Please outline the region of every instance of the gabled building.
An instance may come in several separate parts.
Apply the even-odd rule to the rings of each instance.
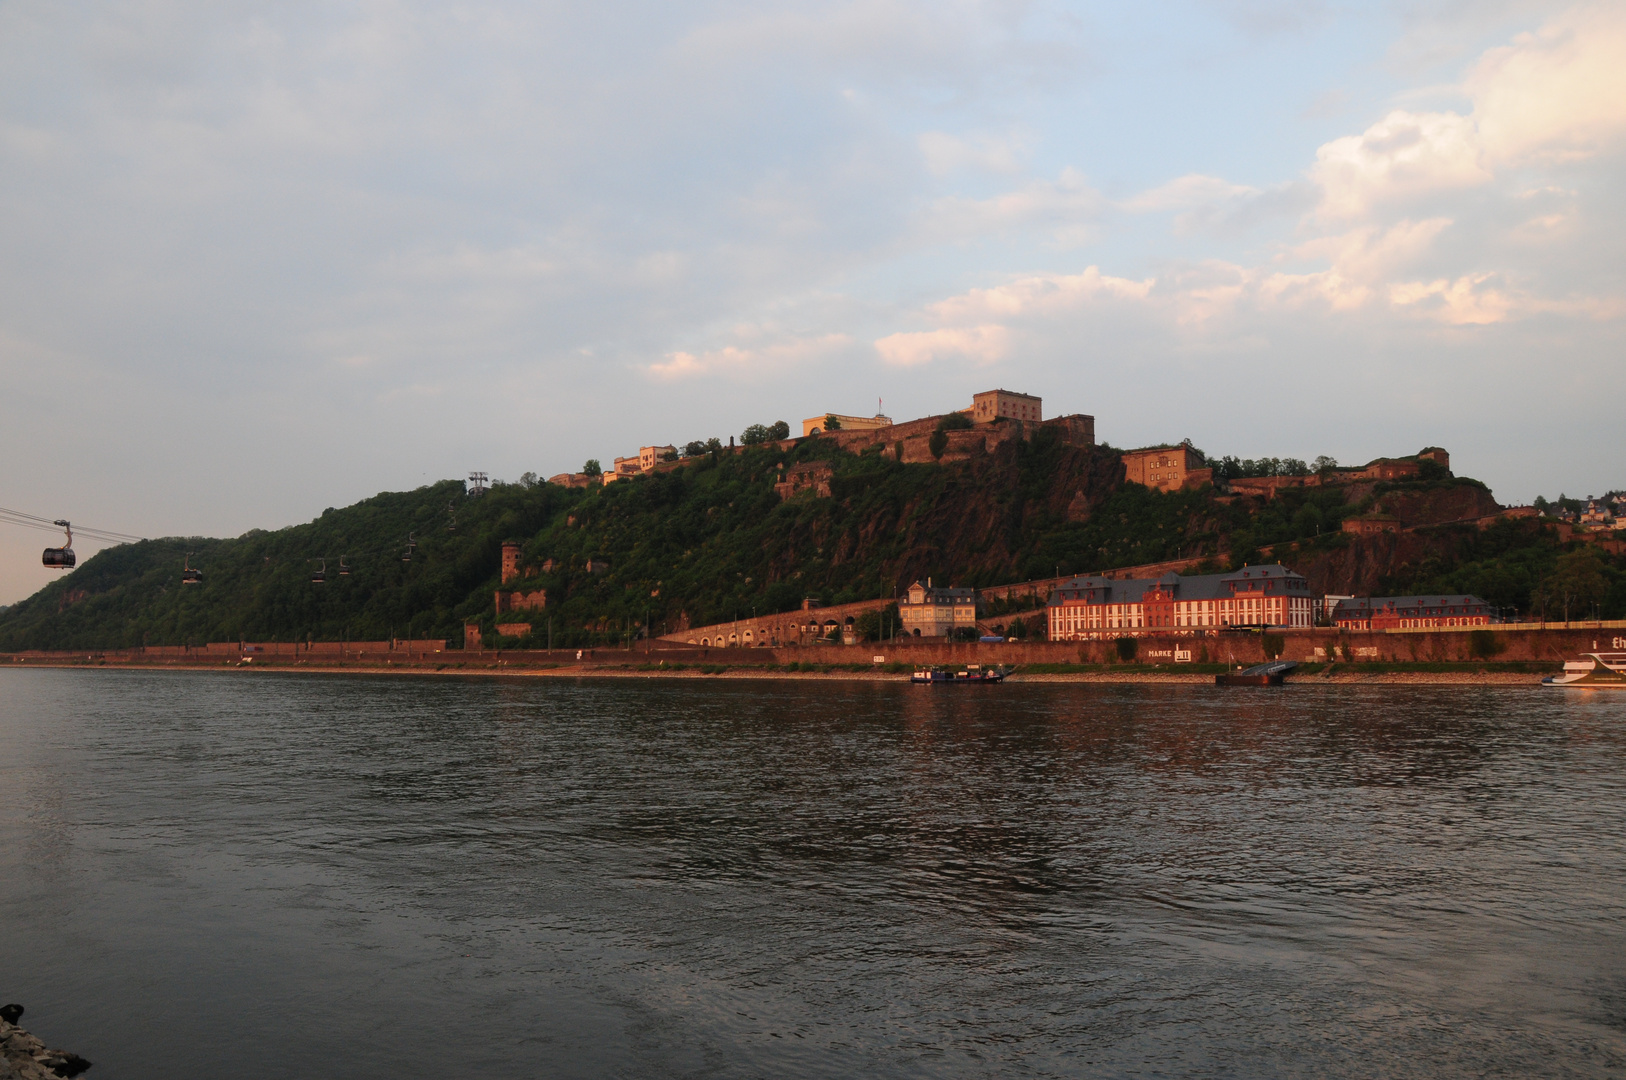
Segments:
[[[1474,595],[1451,595],[1379,597],[1359,597],[1342,600],[1332,609],[1331,622],[1339,628],[1349,630],[1432,629],[1486,626],[1499,620],[1495,610],[1488,602]]]
[[[1050,640],[1084,640],[1152,633],[1191,634],[1199,630],[1307,628],[1314,624],[1314,604],[1306,578],[1278,564],[1245,567],[1232,573],[1183,577],[1172,572],[1156,579],[1113,579],[1085,575],[1062,582],[1053,590],[1047,607]]]
[[[929,578],[926,583],[914,582],[899,603],[900,622],[906,635],[917,637],[948,637],[959,628],[976,628],[980,604],[977,590],[966,588],[934,588]]]

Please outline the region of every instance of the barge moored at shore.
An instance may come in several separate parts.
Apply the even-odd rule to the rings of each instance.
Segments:
[[[1222,686],[1281,686],[1287,673],[1298,666],[1297,661],[1277,660],[1221,674],[1215,676],[1215,684]]]
[[[922,684],[955,683],[997,683],[1002,682],[1006,674],[1004,670],[996,667],[986,668],[979,665],[969,665],[963,668],[919,668],[913,671],[911,682]]]

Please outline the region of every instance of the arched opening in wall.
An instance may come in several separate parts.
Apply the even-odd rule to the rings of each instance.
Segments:
[[[709,647],[711,643],[709,638],[704,638],[704,636],[701,640],[701,645],[705,647]]]
[[[731,634],[729,638],[729,644],[734,645],[738,643],[739,639],[737,634]]]
[[[912,630],[912,636],[917,638],[921,636],[921,630],[917,627]]]

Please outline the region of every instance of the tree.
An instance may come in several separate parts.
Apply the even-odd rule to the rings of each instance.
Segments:
[[[938,421],[937,429],[945,431],[967,429],[973,427],[973,422],[968,416],[960,412],[956,412],[944,416]]]
[[[781,440],[788,439],[790,435],[790,427],[786,421],[780,420],[770,425],[768,429],[770,439],[777,440]]]
[[[582,472],[589,477],[597,477],[602,476],[603,470],[600,462],[596,459],[588,459],[584,464]]]
[[[1559,556],[1555,570],[1544,583],[1544,592],[1562,605],[1565,621],[1570,621],[1572,612],[1583,616],[1595,604],[1601,602],[1608,584],[1602,559],[1595,549],[1588,548]]]
[[[1319,474],[1326,474],[1331,472],[1337,468],[1338,464],[1337,460],[1331,456],[1323,455],[1319,455],[1315,460],[1313,464],[1314,471]]]
[[[939,426],[929,438],[928,447],[934,459],[940,459],[948,444],[948,437],[946,431]]]
[[[718,437],[713,437],[708,439],[704,445],[704,452],[716,454],[721,452],[723,445]]]
[[[522,486],[529,488],[537,486],[539,479],[537,475],[534,471],[527,471],[520,476],[518,483]]]
[[[758,445],[765,442],[769,439],[769,430],[766,426],[759,424],[752,424],[744,429],[740,439],[742,444],[748,446]]]
[[[824,419],[824,431],[840,431],[842,427],[839,417],[833,413],[828,413]]]
[[[697,457],[706,453],[708,448],[706,442],[702,440],[692,440],[684,445],[682,452],[685,457]]]

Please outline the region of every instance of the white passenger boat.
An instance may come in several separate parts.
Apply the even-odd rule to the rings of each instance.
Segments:
[[[1571,686],[1579,688],[1603,687],[1626,688],[1626,652],[1598,652],[1584,654],[1580,660],[1565,661],[1563,674],[1544,678],[1543,684],[1557,686]]]

